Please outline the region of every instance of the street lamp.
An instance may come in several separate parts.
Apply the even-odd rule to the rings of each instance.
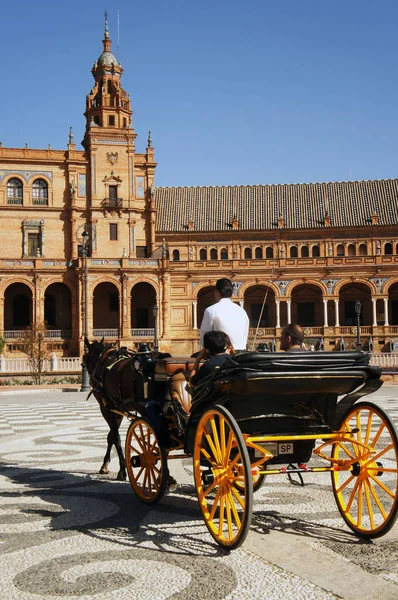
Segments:
[[[157,304],[153,304],[152,311],[154,319],[154,351],[158,353],[158,341],[157,328],[158,308]]]
[[[355,303],[355,310],[357,322],[357,334],[356,349],[357,351],[361,351],[361,345],[362,347],[360,336],[360,323],[361,307],[361,303],[358,299]]]
[[[89,234],[85,228],[82,234],[82,254],[84,261],[83,290],[84,289],[83,315],[84,325],[84,339],[88,338],[88,263],[87,259],[89,248]],[[91,389],[87,365],[88,358],[86,345],[84,343],[84,354],[82,364],[82,383],[80,391],[84,392]]]

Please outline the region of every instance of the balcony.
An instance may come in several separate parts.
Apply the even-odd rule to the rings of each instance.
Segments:
[[[113,212],[114,211],[120,211],[123,207],[123,199],[121,198],[104,198],[102,202],[102,205],[105,211]]]
[[[154,328],[135,328],[130,330],[130,333],[131,337],[136,338],[154,338],[155,332]]]

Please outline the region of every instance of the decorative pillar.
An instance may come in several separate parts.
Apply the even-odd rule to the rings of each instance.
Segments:
[[[276,306],[276,327],[279,328],[280,328],[280,300],[275,300]]]
[[[72,216],[71,219],[71,258],[73,259],[77,259],[78,255],[76,233],[76,220],[74,216]]]
[[[324,327],[328,327],[328,313],[327,309],[328,305],[328,301],[327,299],[323,299],[324,311]]]
[[[197,330],[197,301],[193,301],[192,303],[193,317],[193,329]]]
[[[2,336],[4,333],[5,328],[4,317],[4,305],[5,299],[3,294],[0,299],[0,332]]]
[[[372,301],[373,317],[373,326],[377,326],[377,322],[376,305],[376,299],[373,299],[372,297]]]
[[[287,320],[288,324],[291,323],[291,300],[287,300]]]
[[[389,326],[388,306],[388,298],[385,298],[383,299],[384,303],[384,324],[385,326]]]
[[[125,273],[123,273],[121,279],[122,286],[121,293],[121,317],[120,321],[121,325],[120,338],[124,339],[130,335],[130,331],[128,313],[128,299],[127,295],[128,275]]]
[[[170,334],[170,321],[169,316],[170,294],[170,273],[166,271],[163,274],[163,301],[162,310],[163,332],[163,337],[168,338]]]
[[[37,324],[43,320],[44,310],[44,298],[42,301],[41,294],[41,276],[37,274],[35,276],[35,289],[34,306],[33,323]]]
[[[335,325],[336,327],[340,327],[339,320],[339,299],[336,299],[334,300],[335,304]]]
[[[40,256],[44,257],[45,256],[44,243],[44,220],[40,220],[39,236],[39,240]]]

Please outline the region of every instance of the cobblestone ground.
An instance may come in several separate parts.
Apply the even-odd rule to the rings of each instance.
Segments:
[[[1,600],[110,599],[236,600],[277,599],[398,599],[398,524],[384,537],[371,542],[361,542],[347,528],[339,515],[332,492],[329,474],[307,475],[304,487],[283,477],[268,477],[263,487],[256,493],[251,531],[244,545],[238,550],[228,553],[219,548],[208,534],[200,514],[193,485],[191,461],[187,459],[172,462],[172,472],[180,486],[155,506],[145,506],[136,499],[128,483],[115,481],[118,465],[114,456],[109,477],[97,474],[104,454],[107,427],[93,398],[86,402],[84,394],[72,393],[10,395],[2,393],[0,397],[0,553],[0,596]],[[389,412],[397,425],[398,421],[398,385],[383,388],[370,399]],[[122,427],[122,439],[126,431],[125,423]]]

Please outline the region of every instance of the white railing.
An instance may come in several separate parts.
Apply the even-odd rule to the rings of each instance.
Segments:
[[[375,353],[371,355],[370,364],[374,366],[379,366],[385,369],[398,370],[398,353]]]
[[[145,328],[141,329],[131,329],[129,334],[133,337],[149,337],[153,338],[155,334],[155,332],[154,328]]]
[[[49,359],[44,359],[42,370],[44,372],[81,372],[81,357],[57,357],[54,355]],[[0,373],[30,373],[31,371],[29,364],[29,359],[25,358],[8,358],[0,357]]]
[[[117,329],[94,329],[93,332],[93,336],[95,337],[114,338],[118,338],[119,336],[119,330]]]
[[[70,330],[46,330],[44,336],[46,338],[71,339],[72,337],[72,331]]]
[[[8,330],[4,331],[4,338],[7,339],[19,339],[23,338],[26,334],[26,330]]]
[[[74,372],[79,373],[81,370],[81,357],[57,357],[54,355],[49,359],[45,359],[43,365],[43,372]],[[0,357],[0,373],[30,373],[29,362],[28,358],[8,358]],[[398,370],[398,353],[371,353],[370,365],[379,366],[384,370]]]
[[[44,334],[44,338],[59,339],[72,339],[72,330],[46,330]],[[25,339],[27,334],[27,330],[4,330],[4,338],[7,340],[18,340]]]

